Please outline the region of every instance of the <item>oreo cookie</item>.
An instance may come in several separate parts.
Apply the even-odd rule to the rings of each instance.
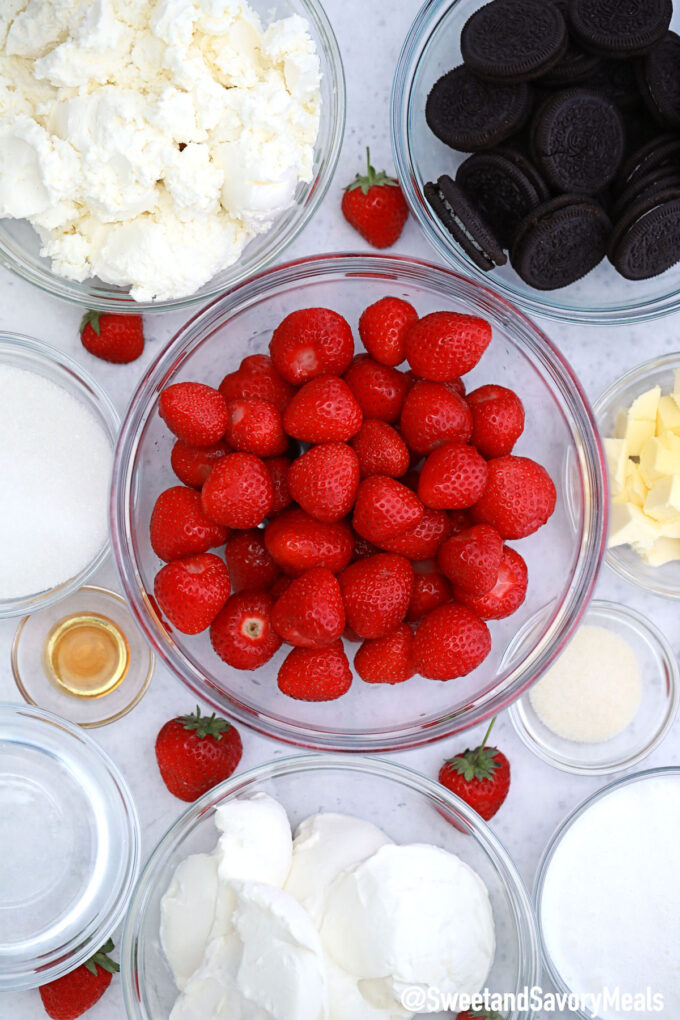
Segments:
[[[475,208],[462,189],[447,175],[442,175],[436,183],[430,182],[425,185],[424,191],[425,197],[441,222],[470,258],[484,271],[489,271],[508,262],[500,242],[482,216]]]
[[[581,86],[603,95],[624,111],[628,111],[641,103],[640,90],[634,61],[626,60],[602,60],[597,68]]]
[[[472,155],[459,167],[456,177],[456,181],[493,231],[504,248],[509,248],[522,221],[545,197],[545,186],[532,166],[515,154],[514,158],[501,149]]]
[[[643,280],[658,276],[680,261],[680,188],[672,188],[653,195],[647,195],[627,211],[617,224],[612,234],[608,250],[609,259],[620,274],[630,280]]]
[[[565,88],[581,83],[592,75],[599,69],[600,59],[596,56],[585,51],[569,33],[567,49],[561,59],[546,73],[542,76],[541,85],[550,88]],[[569,26],[567,9],[568,5],[567,0],[552,0],[562,13],[569,31]]]
[[[618,183],[620,191],[629,184],[653,172],[666,168],[672,168],[680,166],[680,139],[672,134],[668,133],[658,136],[647,143],[625,160],[618,175]]]
[[[668,32],[664,39],[642,61],[639,70],[639,77],[642,93],[651,113],[661,124],[676,130],[680,130],[680,36],[673,32]]]
[[[511,250],[510,260],[514,269],[527,284],[541,291],[560,289],[582,278],[598,265],[606,255],[611,223],[600,204],[591,198],[577,195],[564,195],[543,204],[529,214],[520,227]]]
[[[644,55],[662,40],[668,30],[673,12],[672,0],[570,0],[568,11],[573,32],[584,47],[599,55],[615,57],[632,57]]]
[[[532,148],[535,161],[551,185],[558,191],[593,195],[602,189],[617,175],[623,155],[625,135],[621,114],[614,104],[598,93],[578,89],[556,93],[544,102],[535,116],[532,132]]]
[[[628,210],[643,198],[647,199],[673,188],[680,188],[680,164],[677,168],[669,167],[661,168],[641,177],[635,178],[631,181],[612,204],[611,215],[614,221],[618,222]]]
[[[439,139],[455,149],[466,152],[495,147],[522,128],[532,110],[532,97],[528,84],[509,85],[483,81],[462,65],[453,69],[439,79],[430,91],[426,104],[426,120],[430,128]]]
[[[558,5],[547,3],[543,0],[493,0],[478,10],[468,19],[461,32],[461,50],[465,64],[480,77],[508,82],[524,82],[540,76],[556,64],[566,52],[568,41],[566,23]]]

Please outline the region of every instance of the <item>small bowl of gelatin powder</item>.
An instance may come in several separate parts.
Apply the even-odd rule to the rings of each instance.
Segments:
[[[77,364],[54,348],[26,337],[0,332],[0,402],[2,426],[0,433],[0,476],[3,482],[0,503],[0,529],[3,545],[0,561],[0,619],[24,615],[54,603],[80,587],[104,559],[108,548],[108,504],[114,444],[118,426],[117,414],[105,393]]]
[[[538,873],[535,899],[546,969],[559,992],[579,997],[579,1006],[572,1014],[590,1020],[622,1020],[678,1017],[680,1010],[680,982],[678,968],[678,947],[680,943],[680,886],[677,875],[677,848],[680,837],[680,767],[667,767],[632,774],[609,785],[586,800],[562,823],[546,848]]]
[[[676,714],[680,679],[677,661],[664,636],[646,619],[633,610],[609,602],[593,601],[580,627],[562,654],[528,692],[510,708],[510,716],[520,739],[540,758],[559,769],[580,774],[601,775],[628,768],[640,762],[658,745],[668,731]]]

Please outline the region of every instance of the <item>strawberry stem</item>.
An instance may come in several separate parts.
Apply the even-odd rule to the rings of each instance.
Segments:
[[[485,748],[496,721],[497,716],[493,716],[491,720],[485,735],[482,740],[481,745],[481,749]]]
[[[179,717],[185,730],[193,730],[199,739],[203,739],[207,736],[212,736],[215,740],[219,741],[224,733],[230,728],[230,723],[221,717],[217,717],[215,713],[210,716],[202,716],[200,708],[197,704],[195,713]]]
[[[105,944],[88,960],[85,962],[84,966],[93,976],[97,977],[97,966],[111,974],[118,973],[120,969],[119,964],[109,958],[108,954],[114,950],[114,942],[109,938]]]
[[[98,311],[88,310],[82,318],[79,331],[81,336],[87,325],[91,325],[97,336],[101,336],[100,318],[100,314]]]
[[[447,763],[453,771],[463,776],[467,782],[475,780],[493,780],[495,771],[500,767],[500,763],[496,760],[497,748],[488,746],[487,742],[496,720],[494,715],[489,725],[481,744],[474,749],[466,749],[463,753],[447,759]]]
[[[366,150],[367,169],[364,175],[357,173],[353,182],[346,186],[345,191],[350,191],[360,188],[365,196],[372,186],[380,186],[399,187],[398,182],[395,178],[391,177],[384,171],[377,172],[370,162],[370,149],[367,145]]]

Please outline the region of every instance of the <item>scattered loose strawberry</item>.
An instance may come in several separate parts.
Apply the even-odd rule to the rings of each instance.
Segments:
[[[396,179],[389,176],[384,171],[376,172],[370,161],[370,151],[367,147],[367,172],[363,175],[357,174],[354,181],[346,187],[343,196],[341,206],[344,217],[361,235],[368,243],[377,248],[386,248],[397,242],[408,216],[408,207],[399,184]]]
[[[288,439],[283,430],[281,414],[273,403],[250,398],[233,399],[227,403],[227,421],[224,438],[234,450],[252,453],[260,457],[271,457],[283,455],[287,451]]]
[[[374,419],[365,419],[359,431],[349,442],[357,456],[361,478],[376,474],[398,478],[406,473],[410,464],[410,454],[405,442],[396,430],[385,421]]]
[[[155,503],[150,520],[150,539],[152,547],[157,556],[168,562],[207,551],[212,548],[223,545],[227,538],[227,529],[209,519],[203,512],[200,493],[184,486],[174,486],[161,493]]]
[[[453,597],[453,591],[450,583],[444,575],[434,568],[423,571],[415,570],[413,590],[406,619],[410,622],[417,622],[434,609],[451,601]]]
[[[466,443],[470,440],[473,424],[472,413],[464,398],[452,391],[444,384],[421,380],[416,383],[407,394],[401,413],[400,428],[403,439],[413,451],[425,455],[448,442]]]
[[[88,311],[81,321],[80,334],[83,347],[91,354],[109,363],[124,364],[134,361],[143,353],[144,345],[143,321],[141,316],[132,314],[101,313],[96,311]]]
[[[373,475],[363,480],[359,485],[353,516],[353,526],[355,531],[364,538],[376,545],[414,528],[423,517],[424,507],[416,494],[395,479],[387,476]]]
[[[521,606],[525,599],[528,585],[528,569],[522,556],[513,549],[506,545],[503,552],[496,583],[488,594],[475,596],[460,589],[455,589],[456,598],[483,619],[499,620],[510,616]]]
[[[293,462],[287,476],[288,489],[293,499],[310,515],[321,521],[336,521],[346,516],[354,505],[360,480],[359,461],[355,451],[344,443],[331,442],[313,446]]]
[[[278,373],[271,358],[266,355],[259,354],[245,357],[237,370],[226,375],[218,387],[226,402],[247,398],[272,402],[282,414],[295,391],[294,387]]]
[[[354,656],[354,666],[361,679],[368,683],[393,684],[404,682],[414,675],[413,650],[413,633],[408,624],[401,624],[393,632],[380,638],[364,640]]]
[[[53,981],[39,987],[39,992],[45,1011],[52,1020],[75,1020],[94,1006],[104,994],[111,982],[114,973],[118,973],[120,969],[119,964],[109,958],[109,954],[114,950],[114,943],[110,938],[95,955],[72,971]]]
[[[469,749],[447,760],[439,772],[439,782],[467,803],[487,822],[496,814],[508,795],[510,784],[510,763],[504,754],[495,747],[487,745],[495,721],[495,717],[490,724],[481,745],[473,750]]]
[[[172,719],[164,724],[156,737],[155,752],[161,776],[169,792],[183,801],[192,802],[233,774],[242,757],[242,743],[239,733],[229,722],[215,715],[202,716],[198,705],[195,713]]]
[[[395,629],[405,618],[411,599],[414,575],[411,563],[405,558],[394,554],[381,553],[354,562],[339,574],[338,579],[342,593],[348,626],[361,638],[377,638],[385,636]]]
[[[215,464],[201,491],[202,506],[207,517],[228,528],[248,529],[259,525],[271,510],[273,502],[273,489],[271,477],[263,460],[250,453],[231,453]]]
[[[358,403],[365,418],[377,419],[392,423],[396,422],[399,417],[407,394],[413,382],[406,374],[396,369],[380,364],[367,355],[359,354],[354,359],[344,375],[344,379]]]
[[[287,575],[296,576],[315,566],[323,566],[336,574],[349,564],[354,550],[354,536],[347,521],[323,522],[317,520],[298,507],[285,511],[275,519],[269,522],[265,530],[265,545],[271,556]]]
[[[201,489],[207,478],[213,465],[231,451],[223,440],[210,447],[191,447],[177,439],[173,446],[171,454],[171,466],[177,477],[186,485],[196,489]]]
[[[472,370],[480,360],[491,340],[491,328],[488,322],[480,318],[453,312],[441,311],[431,313],[420,319],[407,330],[405,340],[407,360],[417,377],[437,382],[454,380]]]
[[[270,589],[282,572],[265,547],[263,530],[256,528],[234,531],[227,540],[225,551],[225,558],[229,573],[233,592],[266,590]]]
[[[488,462],[488,480],[483,494],[472,511],[474,519],[480,523],[487,523],[496,528],[504,539],[520,539],[532,534],[545,524],[553,514],[556,503],[556,492],[554,484],[544,468],[529,458],[508,455]]]
[[[354,353],[354,340],[350,326],[342,316],[329,308],[307,308],[294,311],[284,318],[274,331],[269,347],[274,365],[282,377],[295,386],[300,386],[318,376],[331,374],[341,376],[350,364]]]
[[[272,612],[272,623],[278,634],[290,644],[301,647],[320,648],[331,644],[342,636],[345,626],[345,612],[340,587],[336,578],[326,567],[314,567],[295,579],[276,603]]]
[[[471,442],[486,459],[498,458],[510,454],[524,429],[525,417],[522,402],[512,390],[496,385],[485,385],[468,394],[467,399],[473,418],[473,429]]]
[[[449,604],[435,609],[425,616],[418,627],[414,640],[414,653],[416,668],[421,675],[431,679],[444,681],[467,675],[479,666],[488,655],[491,647],[491,639],[487,624],[463,605]]]
[[[429,560],[435,558],[442,542],[446,540],[451,533],[451,523],[445,511],[425,507],[422,518],[415,527],[396,537],[380,542],[380,548],[402,555],[413,561]]]
[[[268,516],[272,517],[288,507],[293,501],[288,488],[287,479],[292,461],[287,457],[266,458],[264,462],[271,479],[273,495],[271,508]]]
[[[159,400],[159,413],[171,431],[187,445],[197,447],[212,447],[221,440],[224,434],[228,418],[226,402],[219,391],[201,383],[191,382],[183,382],[168,386],[161,392]]]
[[[405,360],[405,330],[419,318],[415,308],[403,299],[387,296],[366,307],[359,320],[359,334],[366,349],[375,361],[387,366],[395,367]]]
[[[496,584],[503,555],[503,540],[496,530],[488,525],[476,525],[448,539],[439,549],[437,561],[441,570],[457,589],[474,596],[483,596],[490,592]]]
[[[434,450],[427,458],[420,472],[418,491],[419,497],[427,507],[443,509],[467,509],[477,503],[481,498],[485,490],[488,471],[486,462],[473,446],[456,443],[449,443]]]
[[[226,565],[219,557],[211,553],[203,553],[174,561],[163,566],[156,576],[154,584],[154,596],[161,610],[173,625],[183,634],[198,634],[207,628],[225,603],[230,593],[230,581]]]
[[[231,596],[213,621],[210,627],[210,638],[212,646],[218,656],[229,665],[240,670],[252,670],[260,667],[272,657],[282,644],[281,638],[272,625],[271,617],[274,604],[274,596],[263,591],[242,591]]]
[[[333,375],[322,375],[309,380],[293,397],[284,413],[284,428],[288,435],[307,443],[321,443],[331,441],[345,442],[358,432],[363,419],[362,411],[350,388],[343,380]]]
[[[298,700],[311,701],[328,701],[337,699],[348,691],[352,682],[352,674],[341,639],[322,649],[295,648],[289,653],[280,668],[278,675],[278,686],[282,693]]]

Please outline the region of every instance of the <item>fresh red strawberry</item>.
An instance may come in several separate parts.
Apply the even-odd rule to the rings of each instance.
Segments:
[[[212,446],[202,448],[189,446],[178,439],[173,446],[171,454],[171,466],[177,477],[186,485],[196,489],[201,489],[214,463],[231,451],[225,442],[221,441]]]
[[[344,569],[350,561],[354,550],[354,537],[349,524],[344,520],[332,523],[318,521],[300,508],[290,508],[269,523],[265,530],[265,545],[270,554],[287,575],[296,576],[315,566],[323,566],[335,574]]]
[[[488,655],[491,647],[491,638],[487,625],[465,606],[454,604],[446,604],[435,609],[425,616],[419,625],[414,638],[414,652],[416,668],[423,677],[444,681],[467,675],[479,666]]]
[[[487,480],[487,464],[474,447],[458,443],[449,443],[434,450],[427,458],[420,472],[418,494],[424,504],[433,508],[448,509],[466,509],[477,503],[484,493]]]
[[[343,377],[357,401],[365,418],[377,419],[392,423],[398,420],[406,396],[412,383],[408,376],[404,373],[374,361],[369,355],[359,354],[354,359]]]
[[[425,571],[415,570],[413,591],[406,619],[411,622],[419,621],[428,613],[434,609],[451,601],[453,596],[452,588],[448,579],[436,569],[432,568]]]
[[[300,386],[314,378],[323,375],[342,375],[350,363],[354,353],[354,340],[351,328],[343,316],[330,309],[316,307],[296,310],[287,315],[273,332],[269,347],[274,365],[283,378],[295,386]]]
[[[311,447],[291,465],[287,479],[288,488],[292,497],[307,513],[321,521],[336,521],[348,515],[355,503],[359,480],[359,462],[355,451],[344,443],[330,442]]]
[[[469,749],[445,761],[439,773],[439,782],[471,806],[487,822],[496,814],[508,795],[511,776],[510,763],[504,754],[487,743],[496,718],[493,718],[481,745],[473,750]]]
[[[503,619],[513,614],[524,602],[528,585],[528,569],[522,556],[513,549],[506,546],[503,551],[496,584],[488,594],[480,596],[471,595],[459,589],[454,590],[456,598],[483,619]]]
[[[143,353],[144,345],[143,321],[141,316],[132,314],[106,314],[95,311],[88,311],[81,321],[80,334],[83,347],[91,354],[107,362],[121,364],[133,362]]]
[[[273,504],[273,488],[270,475],[264,462],[252,453],[231,453],[217,462],[212,469],[201,491],[202,508],[209,518],[229,528],[250,528],[258,526],[270,512]]]
[[[510,454],[524,429],[525,417],[522,402],[512,390],[496,385],[485,385],[471,392],[467,398],[473,417],[473,429],[471,442],[485,458],[489,459],[501,457]]]
[[[258,354],[245,357],[237,370],[226,375],[220,384],[219,389],[226,402],[247,398],[272,402],[282,414],[295,391],[294,387],[279,375],[271,358],[266,355]]]
[[[413,654],[413,632],[407,624],[401,624],[391,633],[380,638],[364,640],[354,656],[354,666],[361,679],[368,683],[393,684],[404,682],[414,675]]]
[[[332,441],[345,442],[358,432],[363,418],[361,409],[351,390],[343,380],[333,375],[322,375],[314,378],[303,386],[292,399],[285,411],[283,420],[284,428],[288,435],[305,442],[318,443]]]
[[[168,386],[161,392],[159,400],[159,413],[171,431],[187,445],[197,447],[207,447],[215,445],[223,437],[228,419],[226,403],[220,392],[205,384],[194,382],[183,382]]]
[[[419,561],[433,559],[437,554],[439,547],[451,533],[451,524],[445,511],[426,508],[421,519],[415,527],[396,537],[380,543],[380,547],[388,551],[400,554],[412,560]]]
[[[401,234],[408,215],[408,207],[398,182],[383,171],[376,172],[370,161],[370,151],[367,147],[367,172],[363,175],[357,174],[353,182],[344,191],[341,206],[344,217],[361,235],[368,243],[377,248],[385,248],[394,244]]]
[[[302,648],[294,648],[288,655],[279,669],[278,678],[278,686],[281,692],[294,699],[315,702],[335,700],[345,694],[350,688],[352,681],[352,674],[341,639],[322,649]]]
[[[227,538],[227,530],[223,526],[212,521],[203,512],[200,493],[184,486],[174,486],[161,493],[155,503],[150,520],[150,541],[155,554],[167,562],[207,551],[211,548],[224,544]]]
[[[170,622],[183,634],[198,634],[207,628],[225,603],[230,593],[230,582],[226,564],[217,556],[210,553],[203,553],[174,561],[162,567],[156,576],[154,584],[154,596],[161,610]]]
[[[428,454],[438,447],[450,441],[467,443],[472,433],[472,414],[464,398],[447,388],[444,384],[421,380],[414,385],[406,396],[400,419],[400,430],[403,438],[411,450],[424,455]]]
[[[508,455],[488,462],[488,478],[486,486],[471,514],[477,522],[489,524],[496,528],[504,539],[521,539],[533,533],[546,523],[553,513],[556,505],[556,492],[554,484],[544,467],[529,458]]]
[[[381,550],[365,539],[358,535],[355,535],[355,544],[352,562],[374,555],[380,552]]]
[[[340,638],[345,628],[345,612],[338,580],[326,567],[314,567],[295,579],[275,604],[272,614],[272,623],[279,635],[286,641],[295,646],[315,648],[325,647]]]
[[[488,525],[476,525],[448,539],[439,549],[437,561],[441,570],[457,589],[474,596],[486,595],[493,589],[498,579],[503,552],[503,540],[496,530]]]
[[[184,801],[192,802],[232,775],[242,757],[242,742],[238,731],[224,719],[214,715],[202,716],[197,705],[196,713],[172,719],[164,724],[156,737],[155,752],[161,776],[170,793]]]
[[[292,504],[292,498],[288,489],[287,478],[292,461],[286,457],[265,458],[265,464],[271,479],[273,491],[273,499],[271,508],[269,512],[270,517],[279,513]]]
[[[75,1020],[93,1007],[104,994],[111,982],[113,974],[119,972],[119,965],[108,956],[114,950],[114,943],[110,938],[93,957],[70,972],[55,980],[39,987],[39,992],[45,1011],[52,1020]]]
[[[364,346],[373,359],[381,364],[393,367],[398,365],[405,360],[405,332],[407,327],[417,321],[418,315],[414,307],[403,299],[391,296],[386,296],[366,308],[359,319],[359,333]]]
[[[457,394],[462,397],[466,397],[466,388],[462,378],[456,377],[441,384],[443,385],[452,392]]]
[[[424,508],[416,494],[395,479],[387,476],[373,475],[363,480],[359,486],[353,516],[353,527],[358,534],[369,541],[378,544],[414,528],[423,516]]]
[[[247,398],[241,398],[227,403],[228,418],[225,433],[225,440],[234,450],[252,453],[260,457],[272,457],[285,454],[288,444],[288,437],[284,434],[281,414],[273,403]]]
[[[280,575],[281,571],[265,547],[263,530],[256,528],[232,532],[227,541],[225,551],[225,558],[229,573],[233,592],[268,590]]]
[[[424,379],[440,382],[454,380],[470,371],[476,366],[491,341],[491,327],[489,323],[478,317],[447,311],[432,312],[420,319],[407,330],[405,340],[407,361],[416,375]]]
[[[243,591],[231,596],[210,626],[210,638],[213,649],[222,660],[235,669],[244,670],[254,670],[266,663],[282,645],[281,638],[274,628],[271,617],[274,604],[274,596],[262,591]]]
[[[410,456],[409,451],[401,436],[394,428],[384,421],[375,419],[365,419],[358,433],[351,439],[350,444],[357,455],[361,478],[376,474],[398,478],[406,473],[410,464]]]
[[[410,602],[413,586],[413,568],[408,560],[395,554],[380,553],[353,563],[340,573],[338,578],[342,593],[348,626],[361,638],[376,638],[384,636],[394,630],[405,618]]]

